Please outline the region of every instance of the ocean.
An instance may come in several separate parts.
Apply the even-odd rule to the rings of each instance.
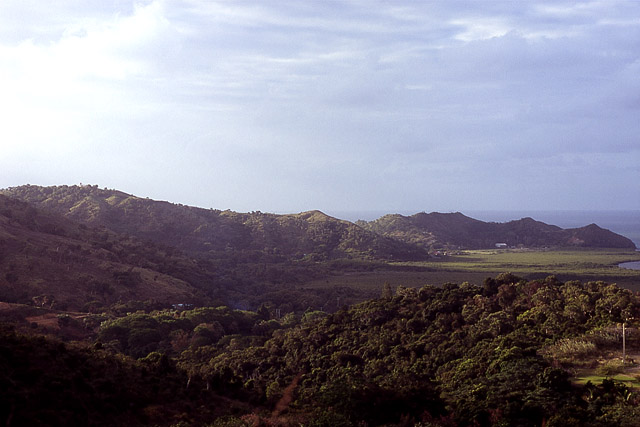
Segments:
[[[506,222],[523,218],[530,217],[535,220],[565,228],[578,228],[594,223],[601,227],[622,235],[630,239],[640,248],[640,210],[627,211],[563,210],[557,211],[537,210],[527,211],[472,210],[461,213],[469,217],[487,222]],[[369,211],[359,212],[355,211],[347,212],[327,212],[328,215],[354,222],[359,219],[371,221],[391,212]],[[411,215],[417,212],[397,212],[403,215]]]

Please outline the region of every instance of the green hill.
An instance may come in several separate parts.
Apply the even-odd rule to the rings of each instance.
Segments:
[[[173,250],[143,243],[137,239],[116,234],[102,228],[90,228],[54,214],[41,211],[26,203],[0,195],[0,300],[10,302],[28,302],[43,306],[75,309],[109,305],[119,301],[152,300],[166,304],[191,302],[202,297],[198,288],[214,276],[203,271],[196,263]]]
[[[370,259],[401,260],[418,260],[427,258],[425,251],[412,245],[375,234],[349,222],[336,219],[317,211],[286,215],[280,215],[257,212],[245,213],[198,208],[140,198],[113,190],[100,189],[95,186],[63,186],[53,187],[21,186],[2,191],[8,196],[25,201],[40,209],[56,213],[90,226],[101,226],[119,233],[124,233],[161,244],[175,247],[185,252],[213,257],[225,257],[219,253],[234,251],[250,255],[257,261],[260,257],[322,260],[350,257]]]
[[[508,273],[485,280],[483,286],[451,283],[441,287],[388,289],[383,296],[330,314],[316,310],[283,316],[263,306],[257,313],[218,307],[131,313],[102,322],[92,345],[72,346],[49,339],[19,335],[0,328],[0,419],[7,425],[125,425],[244,426],[248,425],[307,426],[523,426],[637,426],[640,398],[630,384],[615,381],[610,377],[634,366],[622,366],[620,359],[620,322],[627,321],[627,351],[637,354],[640,344],[637,320],[640,316],[640,299],[630,291],[602,282],[560,282],[554,277],[529,282]],[[602,373],[597,382],[584,384],[570,379],[573,371],[583,365]]]
[[[439,213],[418,213],[411,216],[387,215],[370,222],[358,221],[357,224],[368,230],[409,243],[415,244],[425,248],[434,247],[450,247],[472,249],[494,248],[497,243],[503,243],[508,246],[545,247],[579,247],[624,248],[635,249],[635,245],[630,239],[599,227],[595,224],[573,229],[565,229],[528,218],[502,223],[484,222],[466,216],[460,213]]]
[[[181,304],[206,305],[214,303],[254,309],[267,302],[285,311],[334,306],[365,297],[359,291],[342,289],[301,290],[296,287],[310,280],[326,277],[335,269],[370,267],[367,261],[382,255],[424,258],[426,252],[363,230],[352,224],[334,219],[316,211],[292,215],[246,214],[205,210],[136,198],[116,191],[98,190],[94,187],[46,188],[28,186],[23,189],[30,194],[50,194],[42,203],[33,204],[0,194],[0,301],[74,310],[95,311],[105,310],[116,304],[130,305],[130,309]],[[340,257],[338,264],[332,265],[333,257]]]
[[[569,380],[572,364],[596,362],[597,358],[616,360],[613,352],[620,349],[615,324],[640,315],[640,301],[632,292],[601,282],[560,282],[553,277],[537,281],[526,281],[510,274],[503,274],[493,279],[487,279],[482,287],[451,284],[440,287],[426,286],[420,289],[398,288],[395,293],[330,314],[308,313],[299,325],[284,331],[277,331],[261,345],[256,343],[217,353],[215,357],[200,363],[196,372],[212,384],[223,384],[229,396],[249,396],[266,405],[294,390],[288,421],[293,423],[297,416],[324,420],[322,425],[539,426],[601,426],[638,425],[638,395],[626,386],[608,381],[583,387],[573,386]],[[628,348],[637,350],[640,342],[636,329],[627,339]],[[183,354],[183,363],[188,365],[192,353]]]

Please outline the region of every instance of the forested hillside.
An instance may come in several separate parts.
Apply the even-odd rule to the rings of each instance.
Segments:
[[[27,304],[64,310],[102,311],[117,303],[135,306],[169,306],[177,304],[203,305],[220,304],[257,309],[262,303],[269,303],[286,311],[325,307],[338,308],[335,302],[339,296],[344,303],[363,299],[366,295],[350,289],[300,290],[296,287],[305,281],[325,277],[334,269],[349,268],[349,264],[321,264],[308,260],[292,261],[273,255],[268,262],[264,257],[253,258],[250,253],[244,254],[233,252],[224,257],[214,258],[189,256],[176,248],[137,238],[131,235],[115,233],[103,227],[90,227],[53,213],[42,211],[26,203],[0,195],[0,301]]]
[[[68,186],[42,187],[29,185],[2,190],[4,194],[27,202],[38,208],[59,214],[92,227],[98,226],[176,248],[191,254],[215,259],[228,258],[232,255],[271,262],[287,259],[322,261],[326,260],[348,258],[406,261],[425,260],[429,248],[493,248],[498,242],[513,247],[572,247],[635,248],[635,244],[629,239],[593,224],[573,229],[564,229],[528,218],[502,223],[488,223],[470,218],[460,213],[419,213],[411,216],[387,215],[371,222],[359,221],[355,224],[327,216],[319,211],[280,215],[257,212],[245,213],[198,208],[140,198],[115,190],[100,189],[96,186]]]
[[[201,281],[207,281],[207,275],[194,261],[174,253],[173,249],[144,244],[134,238],[117,235],[105,229],[89,228],[56,215],[40,211],[26,203],[0,196],[0,300],[10,302],[33,302],[38,305],[66,309],[75,309],[107,306],[120,300],[145,300],[152,298],[159,303],[191,302],[198,297],[198,273]]]
[[[427,286],[421,289],[397,289],[395,295],[364,303],[319,319],[305,322],[284,333],[277,333],[264,343],[221,353],[200,368],[199,374],[212,383],[225,384],[225,390],[239,397],[248,395],[269,405],[292,381],[297,384],[294,408],[324,420],[329,425],[363,423],[373,425],[421,422],[433,425],[568,425],[636,425],[638,397],[623,386],[573,387],[561,362],[584,357],[584,345],[594,353],[618,346],[619,341],[611,336],[608,327],[640,314],[639,300],[629,292],[603,283],[561,283],[553,278],[530,283],[506,274],[486,281],[483,288],[452,284],[439,288]],[[559,342],[573,343],[575,350],[558,350]]]
[[[139,238],[174,247],[186,252],[212,258],[229,258],[231,254],[244,257],[250,257],[255,261],[271,262],[285,259],[300,259],[323,260],[349,257],[381,259],[416,260],[425,259],[427,255],[423,249],[367,231],[349,222],[336,219],[317,211],[286,215],[277,215],[258,212],[244,213],[198,208],[140,198],[114,190],[99,189],[95,186],[64,186],[54,187],[22,186],[4,190],[4,194],[27,202],[40,209],[53,212],[90,226],[101,226],[116,232],[129,234]]]
[[[176,304],[192,304],[196,305],[223,304],[254,309],[267,302],[286,310],[327,307],[327,301],[334,301],[332,308],[337,309],[336,302],[339,296],[344,303],[361,299],[365,296],[354,290],[338,289],[299,291],[296,286],[306,281],[327,276],[332,270],[349,268],[350,263],[319,263],[311,259],[294,260],[272,251],[236,250],[221,251],[215,256],[197,256],[164,244],[113,231],[100,225],[86,225],[52,212],[39,209],[27,203],[0,194],[0,301],[28,304],[66,310],[101,311],[116,303],[129,303],[165,306]]]
[[[572,382],[572,373],[581,365],[611,377],[621,370],[619,324],[627,320],[627,348],[630,353],[640,351],[639,335],[633,319],[640,318],[640,299],[633,293],[605,283],[558,282],[553,276],[541,281],[527,281],[505,273],[478,287],[463,283],[435,287],[387,289],[381,297],[331,314],[315,311],[281,317],[265,306],[256,312],[232,310],[224,307],[140,312],[103,320],[91,348],[74,347],[3,331],[0,364],[12,367],[0,376],[0,389],[3,394],[0,416],[9,425],[83,423],[97,425],[130,422],[148,425],[205,425],[234,426],[263,425],[354,426],[358,425],[485,426],[637,426],[639,395],[630,385],[608,379],[584,385]],[[130,402],[125,411],[116,410],[125,400]]]

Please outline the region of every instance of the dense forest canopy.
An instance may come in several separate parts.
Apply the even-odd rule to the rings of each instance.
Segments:
[[[597,355],[608,359],[620,346],[619,324],[626,322],[631,332],[625,341],[631,351],[640,349],[640,337],[633,322],[640,317],[640,299],[631,292],[603,282],[559,282],[554,276],[540,281],[527,281],[509,274],[487,279],[482,287],[462,283],[435,287],[387,289],[381,297],[332,313],[313,311],[283,316],[263,305],[256,313],[219,307],[141,311],[124,315],[104,314],[92,345],[71,346],[42,338],[31,338],[4,329],[0,363],[11,368],[3,371],[3,417],[18,424],[48,420],[52,426],[84,419],[97,426],[125,420],[141,423],[199,425],[224,421],[232,425],[250,425],[256,420],[266,425],[467,425],[554,426],[561,425],[606,426],[637,425],[639,396],[630,386],[611,380],[583,385],[570,382],[571,372]],[[65,393],[52,400],[49,384],[54,382]],[[133,399],[126,412],[112,410],[124,399]],[[62,328],[72,328],[77,319],[61,320]],[[83,370],[65,373],[81,363]],[[112,384],[113,375],[127,380]],[[30,390],[28,398],[16,390]],[[33,408],[33,396],[40,404]]]

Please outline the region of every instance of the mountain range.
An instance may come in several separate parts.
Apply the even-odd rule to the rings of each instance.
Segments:
[[[418,260],[426,258],[425,248],[451,246],[470,249],[493,248],[496,243],[505,243],[509,246],[527,246],[635,248],[634,243],[629,239],[593,224],[578,228],[565,229],[528,218],[503,223],[485,222],[468,217],[460,213],[419,213],[409,216],[390,214],[370,222],[360,221],[353,223],[331,217],[317,210],[293,214],[281,215],[261,212],[241,213],[225,210],[205,209],[138,197],[116,190],[100,189],[96,186],[62,186],[44,187],[28,185],[0,190],[0,194],[26,202],[40,210],[60,215],[90,227],[103,227],[111,231],[170,246],[194,254],[207,254],[232,250],[255,251],[296,258],[312,255],[317,258],[330,259],[353,257],[393,260]]]
[[[575,229],[564,229],[527,218],[505,223],[485,223],[460,214],[420,213],[411,216],[387,215],[374,221],[353,223],[331,217],[319,211],[282,215],[258,212],[244,213],[199,208],[138,197],[115,190],[101,189],[96,186],[64,186],[46,187],[26,185],[0,191],[0,300],[87,310],[120,302],[152,300],[162,304],[195,302],[213,304],[231,301],[245,301],[244,306],[254,306],[268,291],[273,293],[272,300],[286,297],[281,291],[294,292],[292,286],[329,274],[331,269],[395,261],[417,261],[429,259],[429,251],[440,248],[494,248],[497,243],[528,246],[636,248],[631,240],[593,224]],[[304,297],[300,304],[309,304]]]
[[[493,248],[497,244],[505,244],[510,247],[522,246],[527,247],[572,247],[635,248],[635,244],[629,239],[593,224],[578,228],[564,229],[538,221],[528,217],[503,223],[485,222],[468,217],[460,213],[426,213],[422,212],[411,216],[387,215],[370,222],[360,221],[356,222],[359,226],[378,234],[422,247],[444,246],[471,249]]]
[[[267,255],[297,259],[308,257],[319,259],[334,259],[352,256],[382,259],[420,260],[427,256],[423,249],[392,238],[385,237],[349,222],[330,217],[319,211],[312,211],[295,214],[279,215],[259,212],[243,213],[198,208],[136,197],[116,190],[100,189],[96,186],[67,186],[51,187],[23,186],[2,191],[4,195],[24,201],[39,209],[60,215],[91,227],[103,227],[117,233],[122,233],[176,248],[191,254],[214,256],[221,252],[237,251],[252,252],[253,256],[263,257]]]

